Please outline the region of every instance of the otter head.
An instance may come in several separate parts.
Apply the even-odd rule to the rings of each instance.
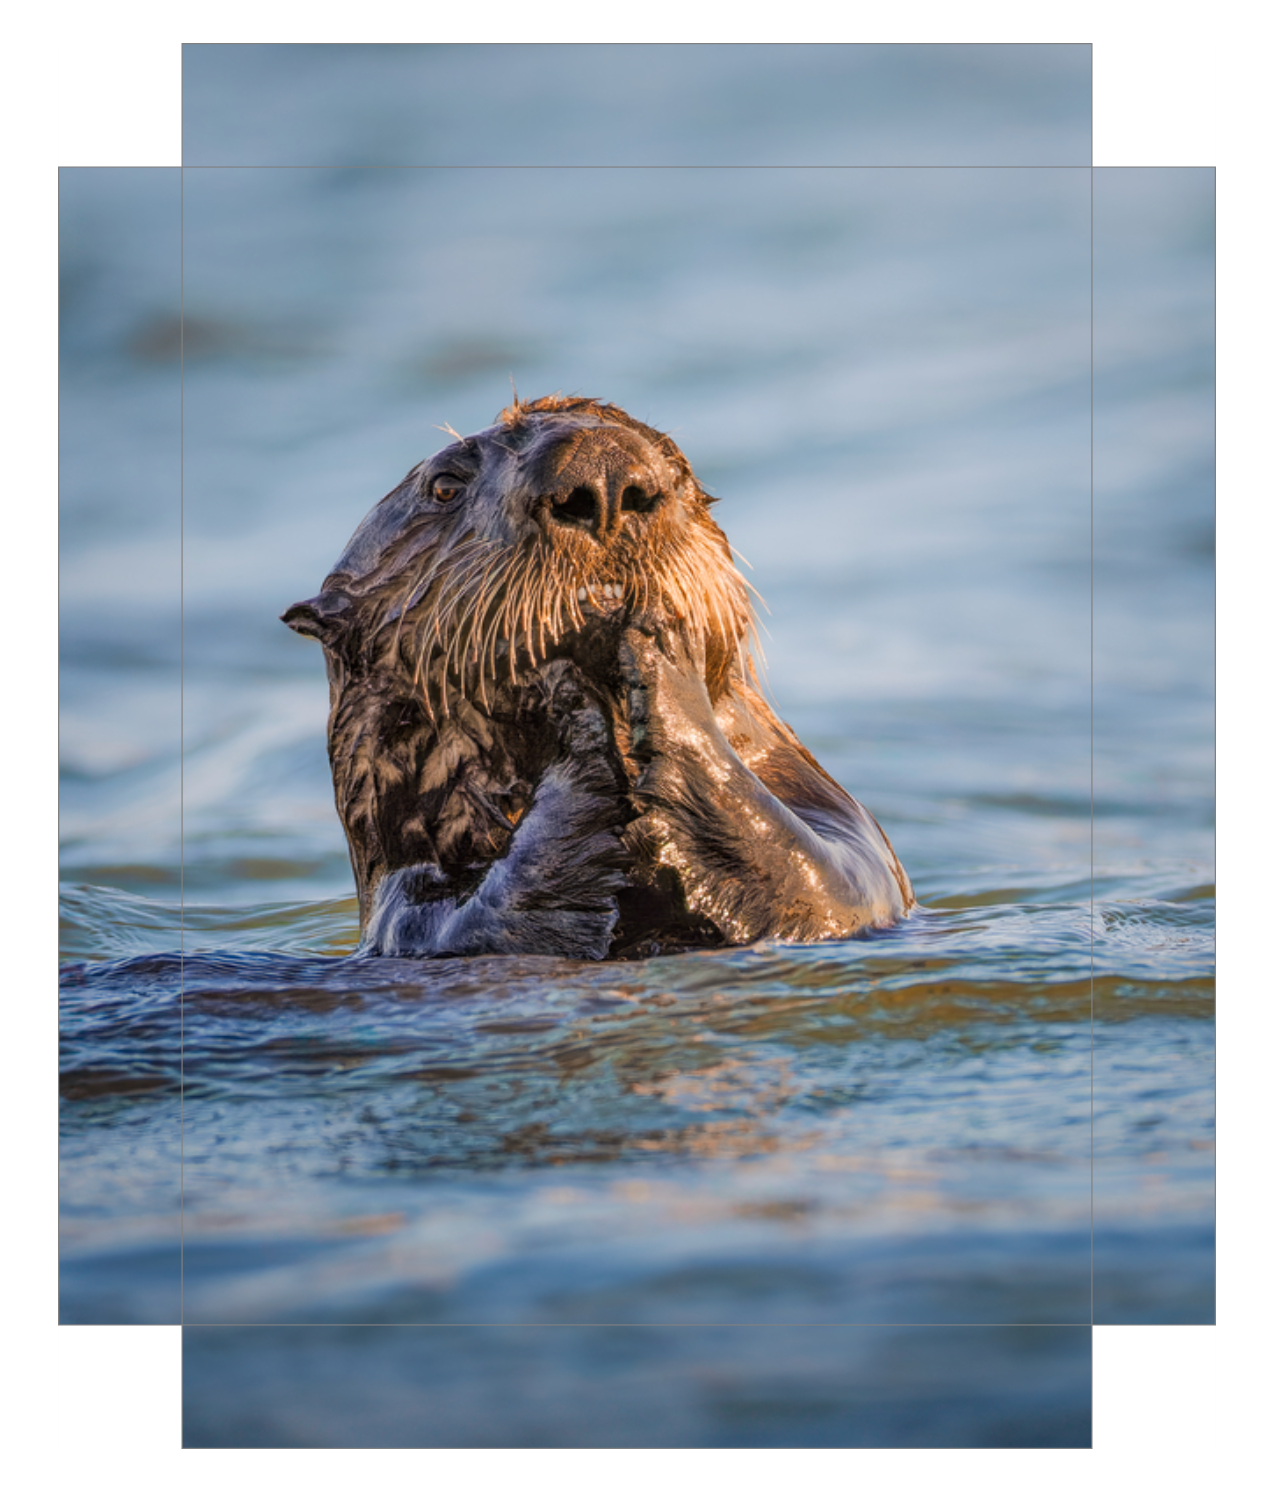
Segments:
[[[452,444],[415,468],[363,521],[316,597],[294,605],[282,617],[295,631],[318,638],[344,669],[370,668],[408,673],[428,713],[444,717],[455,697],[489,706],[495,685],[521,677],[612,621],[632,618],[651,631],[684,633],[702,664],[713,700],[743,663],[752,620],[745,582],[734,566],[727,540],[708,512],[712,502],[674,441],[614,406],[583,398],[550,397],[505,408],[496,425]]]
[[[291,606],[282,619],[324,645],[332,696],[329,744],[337,801],[349,840],[365,917],[369,894],[385,869],[432,861],[453,877],[500,856],[545,753],[532,704],[550,662],[567,655],[603,698],[616,673],[618,632],[632,623],[655,638],[680,637],[716,702],[749,667],[750,606],[725,536],[708,512],[712,502],[674,441],[613,406],[590,399],[553,397],[507,407],[493,426],[448,446],[410,472],[365,518],[316,597]]]

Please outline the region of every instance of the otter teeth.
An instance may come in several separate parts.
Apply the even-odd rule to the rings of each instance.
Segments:
[[[578,601],[582,602],[590,599],[594,602],[602,599],[609,601],[618,601],[622,595],[622,588],[616,584],[593,584],[589,586],[579,586],[576,595]]]

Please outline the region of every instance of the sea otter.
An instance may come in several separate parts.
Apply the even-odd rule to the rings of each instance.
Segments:
[[[539,953],[594,959],[642,956],[697,947],[839,938],[896,922],[915,905],[910,883],[887,838],[869,813],[831,779],[763,700],[752,670],[748,590],[688,461],[672,439],[598,399],[553,397],[511,404],[490,428],[457,440],[414,469],[367,515],[316,596],[290,607],[282,621],[323,644],[330,686],[329,751],[337,803],[356,875],[364,955]]]

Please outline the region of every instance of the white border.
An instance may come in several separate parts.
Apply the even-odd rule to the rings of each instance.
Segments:
[[[10,490],[11,633],[28,608],[40,622],[9,651],[8,699],[26,708],[6,736],[6,784],[28,784],[35,754],[39,804],[18,804],[4,862],[17,986],[10,987],[10,1088],[19,1121],[11,1126],[10,1295],[20,1340],[9,1349],[16,1444],[6,1462],[21,1473],[23,1444],[57,1492],[120,1479],[139,1491],[220,1489],[227,1476],[249,1492],[274,1484],[284,1462],[305,1461],[305,1484],[321,1491],[353,1474],[390,1478],[463,1472],[465,1481],[580,1483],[692,1479],[701,1459],[692,1454],[341,1452],[180,1451],[178,1328],[56,1328],[55,1174],[49,1154],[50,1114],[14,1077],[22,1065],[46,1091],[52,844],[50,829],[54,654],[33,636],[51,643],[56,375],[51,268],[56,264],[55,164],[179,164],[179,43],[161,38],[177,25],[196,40],[348,40],[301,27],[286,4],[86,7],[81,0],[49,9],[42,34],[10,37],[15,86],[6,103],[13,163],[7,256],[19,348],[9,348]],[[730,12],[727,35],[717,6],[644,3],[630,31],[658,41],[1094,41],[1097,165],[1216,165],[1220,166],[1220,698],[1227,730],[1221,739],[1221,828],[1248,818],[1223,815],[1225,803],[1264,804],[1254,776],[1265,774],[1261,707],[1245,673],[1266,605],[1266,480],[1248,448],[1266,423],[1254,343],[1266,337],[1266,297],[1252,257],[1267,248],[1255,112],[1264,96],[1252,7],[1210,6],[1203,32],[1196,9],[1156,2],[1042,7],[896,5],[886,25],[854,16],[852,33],[827,36],[821,5],[785,4],[780,28]],[[1148,1488],[1159,1494],[1225,1483],[1221,1465],[1237,1461],[1253,1470],[1263,1305],[1253,1256],[1267,1238],[1255,1213],[1265,1169],[1238,1161],[1262,1131],[1255,1109],[1265,1084],[1252,1067],[1266,1051],[1266,981],[1254,981],[1260,869],[1222,836],[1223,998],[1234,1010],[1221,1025],[1223,1148],[1220,1329],[1097,1329],[1095,1452],[727,1452],[710,1454],[712,1480],[789,1482],[814,1473],[885,1479],[894,1491],[974,1480],[981,1491],[1017,1490],[1023,1476],[1041,1493],[1082,1481],[1097,1492]],[[636,40],[575,0],[543,11],[485,0],[482,29],[504,41]],[[474,40],[454,16],[413,13],[427,41]],[[398,7],[364,3],[358,17],[378,29],[365,40],[401,37]],[[1257,515],[1241,503],[1245,475],[1263,487]]]

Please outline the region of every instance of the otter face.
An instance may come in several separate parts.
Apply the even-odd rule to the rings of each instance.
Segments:
[[[707,511],[711,503],[675,442],[614,407],[591,400],[553,397],[506,408],[494,426],[450,445],[414,469],[362,522],[316,598],[294,605],[283,617],[294,630],[317,637],[344,668],[404,671],[432,717],[445,716],[456,697],[488,707],[496,683],[516,683],[579,638],[609,623],[633,619],[651,631],[683,633],[702,660],[714,696],[744,654],[752,621],[745,583],[734,567],[726,539]]]

